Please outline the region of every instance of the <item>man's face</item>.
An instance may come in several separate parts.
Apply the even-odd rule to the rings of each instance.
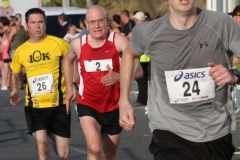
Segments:
[[[91,13],[86,16],[86,21],[85,21],[90,35],[94,38],[98,39],[104,36],[108,31],[108,20],[106,16],[107,15],[105,15],[99,10],[95,10],[97,11],[92,11]]]
[[[27,28],[29,33],[30,39],[36,40],[40,40],[45,37],[46,27],[46,23],[44,18],[43,15],[39,14],[35,13],[37,14],[30,14],[28,18],[28,23],[27,21],[26,26]]]
[[[196,0],[168,0],[170,11],[171,11],[183,14],[188,14],[190,12],[194,9],[195,9],[196,4]]]
[[[240,15],[236,15],[232,17],[234,18],[233,19],[240,25]]]

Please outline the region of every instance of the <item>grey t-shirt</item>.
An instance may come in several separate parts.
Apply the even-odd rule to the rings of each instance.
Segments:
[[[188,103],[180,104],[170,104],[164,71],[168,71],[200,68],[207,67],[208,62],[212,62],[223,65],[230,69],[232,60],[232,53],[240,58],[240,28],[236,22],[228,15],[223,13],[197,9],[199,16],[194,26],[186,30],[175,30],[169,21],[169,13],[162,17],[152,21],[139,24],[133,30],[131,44],[133,52],[138,56],[145,52],[151,59],[151,79],[148,100],[148,116],[150,120],[150,128],[152,132],[155,129],[168,130],[188,140],[196,142],[204,142],[214,140],[226,135],[230,132],[231,118],[226,108],[230,99],[230,85],[219,86],[215,85],[215,97],[211,99]]]

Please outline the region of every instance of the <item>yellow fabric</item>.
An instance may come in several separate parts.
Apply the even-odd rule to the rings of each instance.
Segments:
[[[66,91],[65,80],[63,76],[62,69],[62,62],[64,55],[66,55],[69,45],[63,40],[59,38],[47,35],[41,42],[37,43],[32,43],[26,42],[19,47],[14,54],[12,61],[11,66],[12,71],[16,73],[20,73],[23,67],[26,71],[26,73],[28,82],[26,86],[25,106],[31,106],[37,108],[45,108],[58,106],[66,103]],[[52,73],[53,79],[52,92],[34,96],[31,95],[31,87],[29,87],[29,78],[32,77],[45,74],[49,74],[47,73]]]
[[[143,54],[142,56],[141,54],[140,61],[141,62],[150,62],[150,58],[145,54]]]

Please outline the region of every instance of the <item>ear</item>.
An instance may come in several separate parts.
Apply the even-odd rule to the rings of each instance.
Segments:
[[[26,30],[28,30],[28,25],[26,21],[25,26]]]
[[[85,19],[84,22],[86,25],[87,31],[88,29],[88,23]]]

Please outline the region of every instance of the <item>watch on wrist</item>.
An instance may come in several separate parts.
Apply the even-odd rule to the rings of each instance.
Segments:
[[[236,83],[234,84],[240,84],[240,71],[237,69],[231,69],[230,72],[231,73],[236,76],[237,76],[238,79]]]

